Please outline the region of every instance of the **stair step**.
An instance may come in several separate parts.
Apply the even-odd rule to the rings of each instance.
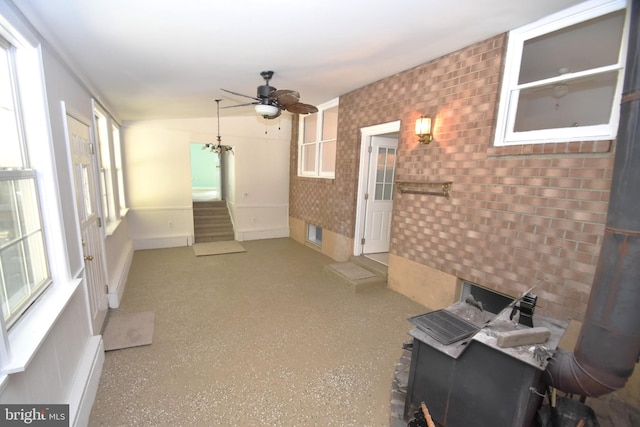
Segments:
[[[358,292],[380,286],[385,286],[387,282],[387,278],[379,275],[352,262],[345,262],[341,263],[335,263],[324,266],[324,272],[330,276],[337,279],[344,284],[350,287],[353,292]]]
[[[197,243],[204,243],[218,241],[231,241],[236,239],[234,239],[234,235],[232,232],[231,234],[209,235],[199,235],[195,236],[194,242]]]
[[[376,274],[386,278],[388,277],[388,268],[387,266],[376,261],[361,255],[362,256],[350,256],[349,261]]]
[[[233,227],[226,202],[227,201],[209,201],[205,202],[193,202],[194,238],[194,243],[203,243],[217,241],[223,241],[234,240],[235,236]]]
[[[198,235],[203,235],[209,233],[228,233],[233,234],[234,231],[232,226],[228,225],[229,226],[225,226],[203,227],[198,227],[194,229],[195,234]]]
[[[193,202],[193,207],[195,208],[208,207],[222,207],[227,208],[227,206],[226,201],[220,200],[219,201],[215,201],[197,202]]]
[[[200,223],[204,224],[213,223],[231,223],[231,219],[229,216],[225,217],[219,216],[212,216],[200,217],[194,216],[193,219],[194,219],[194,223]]]
[[[194,208],[193,210],[194,216],[227,216],[228,218],[229,214],[227,208]]]

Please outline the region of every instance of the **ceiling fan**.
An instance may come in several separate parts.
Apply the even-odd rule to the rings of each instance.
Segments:
[[[220,89],[229,93],[247,98],[253,99],[255,102],[224,107],[222,108],[232,108],[250,105],[254,105],[255,111],[266,119],[274,119],[279,116],[283,110],[298,114],[310,114],[318,111],[317,107],[299,102],[300,94],[296,91],[285,89],[278,90],[274,87],[270,86],[269,82],[273,76],[274,71],[263,71],[259,74],[265,79],[265,84],[257,87],[257,94],[255,97],[224,89]]]

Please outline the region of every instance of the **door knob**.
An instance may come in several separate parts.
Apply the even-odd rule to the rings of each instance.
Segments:
[[[85,257],[84,255],[84,259],[87,261],[91,261],[95,258],[94,257],[90,255],[86,255]]]

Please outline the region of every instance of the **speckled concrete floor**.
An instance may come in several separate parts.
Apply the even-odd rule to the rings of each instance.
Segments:
[[[395,366],[402,352],[402,343],[408,339],[408,317],[425,312],[424,307],[386,288],[376,288],[357,294],[323,273],[323,266],[335,261],[289,239],[275,239],[243,242],[246,253],[201,257],[195,257],[190,247],[140,251],[135,253],[120,312],[156,311],[156,320],[153,345],[108,352],[95,404],[90,419],[90,426],[387,426],[390,420],[390,389]]]

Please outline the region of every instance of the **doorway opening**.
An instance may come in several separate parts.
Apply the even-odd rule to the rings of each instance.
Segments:
[[[203,143],[190,143],[191,172],[191,179],[192,201],[196,202],[200,202],[222,200],[222,191],[220,155],[202,149]]]
[[[400,120],[388,123],[361,128],[361,148],[358,191],[354,252],[355,257],[363,255],[380,263],[388,265],[388,257],[392,219],[396,161],[400,126]]]

